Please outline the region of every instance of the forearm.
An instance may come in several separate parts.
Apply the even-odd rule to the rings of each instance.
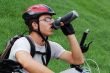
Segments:
[[[71,63],[78,64],[76,65],[84,63],[83,55],[80,48],[76,38],[74,34],[75,34],[75,30],[74,29],[70,23],[67,23],[69,24],[65,24],[64,26],[61,26],[61,29],[64,34],[65,35],[66,35],[70,44],[71,48],[71,53],[67,53],[70,55],[68,57],[70,58],[65,59],[68,61]],[[70,59],[72,62],[69,61]]]
[[[69,43],[71,47],[72,56],[75,64],[80,64],[84,63],[84,60],[83,55],[81,51],[80,47],[76,38],[74,34],[73,35],[69,35],[67,36]]]
[[[33,60],[33,62],[32,60],[30,65],[28,62],[28,66],[24,67],[29,73],[54,73],[54,72],[50,70],[50,69],[43,65],[39,63],[35,63],[37,62]]]
[[[30,54],[24,51],[20,51],[16,53],[16,58],[18,62],[22,65],[24,69],[30,73],[54,73],[54,72],[50,70],[50,69],[36,61],[32,58]]]

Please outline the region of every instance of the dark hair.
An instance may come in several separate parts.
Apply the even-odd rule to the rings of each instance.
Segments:
[[[26,20],[25,23],[28,27],[29,31],[30,34],[33,30],[32,23],[35,22],[38,24],[39,24],[39,18],[36,19]]]

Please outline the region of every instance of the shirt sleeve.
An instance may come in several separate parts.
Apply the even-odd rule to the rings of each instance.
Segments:
[[[9,59],[15,60],[16,61],[15,55],[16,53],[17,52],[22,50],[30,53],[30,45],[28,41],[25,37],[23,37],[15,41],[14,45],[12,47],[10,52]]]
[[[57,60],[60,56],[65,50],[61,45],[55,42],[49,41],[51,49],[51,57],[53,58],[57,58]]]

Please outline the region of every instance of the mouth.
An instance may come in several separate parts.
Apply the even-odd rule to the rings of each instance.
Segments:
[[[53,31],[55,29],[51,28],[50,27],[50,31]]]
[[[54,28],[50,27],[49,29],[52,33],[54,29]]]
[[[54,28],[51,24],[50,29],[54,30]]]
[[[53,25],[52,27],[51,25],[51,29],[54,29]]]

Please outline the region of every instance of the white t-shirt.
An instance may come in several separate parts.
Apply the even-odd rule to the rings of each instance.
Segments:
[[[9,59],[16,61],[17,61],[15,57],[16,52],[17,52],[22,50],[30,53],[30,51],[31,47],[29,41],[24,37],[19,38],[21,39],[16,40],[13,46],[12,47],[11,51],[10,52]],[[62,46],[55,42],[49,41],[49,42],[51,49],[51,58],[59,58],[59,57],[65,50]],[[41,46],[37,44],[34,42],[35,46],[35,49],[36,51],[45,52],[45,46]],[[35,54],[33,58],[34,59],[38,62],[44,64],[42,62],[41,55],[39,54]],[[25,71],[24,73],[26,73]]]

